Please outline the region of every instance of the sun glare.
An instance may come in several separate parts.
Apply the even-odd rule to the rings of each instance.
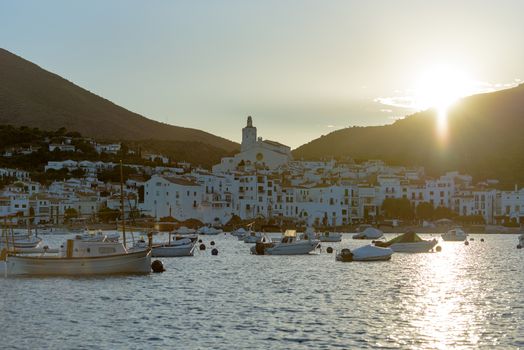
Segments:
[[[436,108],[437,114],[437,124],[436,126],[439,137],[445,139],[447,132],[447,111],[450,105],[460,98],[471,94],[475,92],[475,82],[469,77],[465,71],[452,66],[440,65],[432,67],[422,74],[416,82],[413,90],[415,104],[418,109]]]

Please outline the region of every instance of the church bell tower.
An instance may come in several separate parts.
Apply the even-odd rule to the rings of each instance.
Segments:
[[[242,130],[242,135],[241,152],[245,151],[255,146],[257,138],[257,131],[256,127],[253,127],[252,118],[251,116],[248,116],[247,121],[247,125]]]

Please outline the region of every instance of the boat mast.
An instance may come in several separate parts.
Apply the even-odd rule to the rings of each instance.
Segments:
[[[123,244],[125,248],[126,246],[126,241],[125,222],[125,218],[124,199],[124,195],[123,176],[123,171],[122,160],[120,160],[120,178],[121,202],[122,223],[123,237]]]

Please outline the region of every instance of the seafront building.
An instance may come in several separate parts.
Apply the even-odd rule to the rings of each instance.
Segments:
[[[474,184],[471,176],[454,171],[435,178],[427,177],[422,167],[410,167],[390,166],[378,159],[357,163],[352,160],[305,161],[293,159],[290,147],[258,137],[253,118],[248,117],[246,125],[242,130],[242,142],[240,152],[232,157],[225,157],[211,171],[192,167],[189,163],[178,163],[174,167],[169,158],[160,154],[142,153],[143,158],[161,160],[162,166],[125,165],[135,169],[137,174],[131,175],[124,185],[126,214],[134,211],[159,219],[171,216],[178,220],[197,219],[205,223],[226,223],[235,215],[242,219],[274,218],[312,225],[344,225],[376,220],[382,213],[382,205],[386,199],[407,199],[414,208],[423,203],[428,203],[435,208],[442,207],[447,208],[464,217],[481,217],[488,225],[508,218],[518,222],[524,217],[524,190],[500,191],[494,188],[496,181],[492,180]],[[60,223],[73,210],[77,216],[96,221],[101,210],[107,209],[115,211],[120,209],[120,184],[98,181],[99,173],[119,166],[113,162],[64,160],[47,162],[45,171],[66,169],[70,171],[82,169],[83,177],[53,182],[45,187],[31,180],[28,172],[9,168],[0,168],[0,178],[13,180],[0,192],[0,216],[32,216],[34,222]],[[98,152],[115,153],[121,150],[121,144],[94,144]],[[13,150],[6,150],[3,155],[9,157]],[[60,147],[69,145],[66,139]]]

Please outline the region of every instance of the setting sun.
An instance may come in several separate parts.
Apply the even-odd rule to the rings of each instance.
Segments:
[[[446,65],[437,65],[432,67],[419,76],[413,89],[414,101],[415,106],[420,109],[435,108],[438,114],[437,121],[437,131],[440,137],[446,137],[447,121],[447,110],[449,106],[462,97],[475,93],[477,84],[473,81],[465,71],[455,67]]]

